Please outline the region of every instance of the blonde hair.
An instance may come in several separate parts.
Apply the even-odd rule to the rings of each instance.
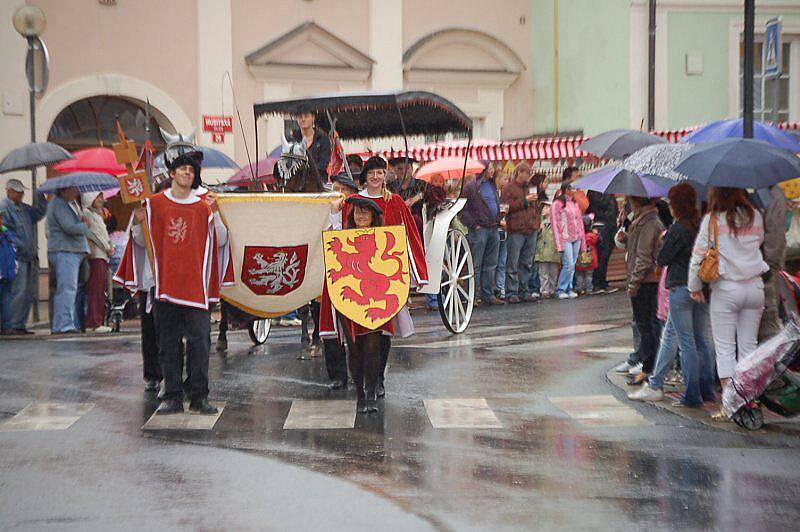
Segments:
[[[382,189],[381,193],[385,201],[388,202],[390,201],[392,196],[392,192],[387,187],[385,179],[382,185]]]

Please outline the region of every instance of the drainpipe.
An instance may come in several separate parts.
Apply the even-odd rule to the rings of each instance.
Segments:
[[[554,83],[553,96],[554,102],[553,106],[554,112],[554,122],[553,124],[554,136],[557,136],[558,132],[558,103],[559,85],[558,62],[558,21],[557,6],[558,0],[553,0],[553,71]]]

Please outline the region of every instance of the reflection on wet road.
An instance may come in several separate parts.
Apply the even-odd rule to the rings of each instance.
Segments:
[[[139,440],[143,453],[159,454],[165,445],[193,450],[193,443],[221,450],[244,450],[231,461],[273,459],[348,482],[393,503],[402,512],[444,529],[676,529],[749,529],[794,528],[800,517],[800,452],[796,424],[769,429],[765,434],[742,435],[703,425],[645,405],[629,403],[604,377],[630,343],[628,302],[622,295],[478,310],[466,335],[448,336],[435,314],[415,314],[418,334],[394,345],[388,370],[387,395],[377,416],[355,415],[354,391],[334,392],[321,385],[327,382],[323,358],[297,361],[298,330],[275,330],[265,345],[251,349],[244,334],[231,334],[229,354],[212,356],[212,401],[225,402],[225,410],[211,430],[140,430],[157,404],[142,392],[136,340],[20,342],[0,359],[0,421],[6,420],[33,401],[96,403],[65,434],[114,432]],[[418,527],[419,523],[403,523],[385,507],[385,525]],[[321,509],[310,503],[297,511],[311,515]],[[328,529],[355,528],[342,521]],[[236,485],[237,469],[232,465],[230,484]],[[221,520],[230,510],[215,508]],[[267,479],[272,490],[283,487]],[[0,433],[0,444],[12,434]]]

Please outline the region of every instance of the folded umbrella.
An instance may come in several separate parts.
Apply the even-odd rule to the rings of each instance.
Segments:
[[[4,173],[19,170],[26,170],[41,166],[45,166],[63,161],[74,157],[69,152],[57,144],[46,142],[40,143],[31,143],[11,151],[0,162],[0,173]]]
[[[800,177],[800,159],[791,152],[758,140],[733,138],[720,141],[697,145],[683,156],[675,171],[686,176],[690,180],[706,186],[744,188],[766,188],[787,180]]]
[[[579,146],[579,150],[588,152],[600,158],[609,159],[622,159],[632,154],[642,148],[649,145],[666,143],[665,139],[645,132],[633,130],[622,129],[608,131],[594,136],[585,141]]]
[[[573,188],[596,191],[605,194],[615,194],[639,197],[662,197],[667,195],[668,188],[658,184],[653,180],[617,166],[606,166],[590,173],[572,183]]]
[[[120,186],[117,178],[112,175],[106,173],[92,172],[76,172],[49,179],[39,187],[39,191],[43,193],[53,193],[60,189],[75,187],[80,192],[101,191],[114,188]]]
[[[721,120],[710,123],[682,138],[680,142],[695,144],[713,142],[731,138],[743,138],[743,121],[740,117],[736,119]],[[800,152],[800,141],[790,134],[775,127],[759,121],[753,121],[753,139],[763,141],[777,147],[787,149],[795,153]]]

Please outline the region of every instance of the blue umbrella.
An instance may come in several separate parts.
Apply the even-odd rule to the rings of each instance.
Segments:
[[[744,188],[766,188],[787,180],[800,177],[800,159],[791,152],[771,145],[763,141],[748,139],[728,139],[720,141],[698,145],[685,155],[674,170],[690,180],[706,186]]]
[[[110,174],[95,172],[74,172],[50,179],[40,186],[38,190],[43,193],[53,193],[60,189],[75,187],[80,192],[100,191],[118,187],[119,185],[117,178]]]
[[[645,132],[633,130],[621,129],[608,131],[594,136],[583,142],[579,147],[580,150],[591,153],[599,158],[608,159],[623,159],[644,147],[649,145],[666,143],[665,139]]]
[[[713,122],[701,128],[682,138],[681,142],[698,144],[718,141],[730,138],[743,138],[743,123],[742,118],[737,119],[721,120]],[[790,134],[770,125],[754,120],[753,127],[753,139],[766,142],[774,146],[786,149],[796,153],[800,151],[800,142]]]
[[[200,146],[196,146],[195,149],[203,153],[202,169],[218,168],[227,169],[229,168],[239,170],[239,166],[228,156],[222,152],[212,148]],[[154,163],[154,167],[165,168],[163,151],[156,156]]]
[[[662,197],[667,195],[667,187],[658,184],[653,180],[617,166],[608,166],[592,172],[572,183],[573,188],[596,191],[605,194],[616,194],[640,197]]]

